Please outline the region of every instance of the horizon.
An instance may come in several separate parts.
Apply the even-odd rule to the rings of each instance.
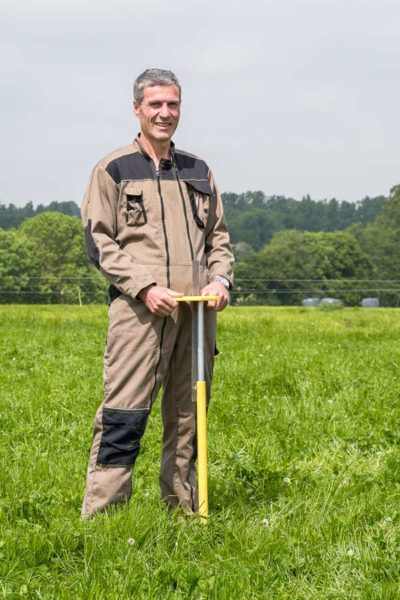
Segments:
[[[229,194],[234,194],[239,196],[244,195],[247,193],[251,193],[262,192],[267,200],[271,198],[283,198],[292,200],[299,202],[308,199],[316,203],[321,202],[327,203],[333,200],[337,201],[339,203],[347,202],[352,204],[356,204],[368,199],[372,199],[384,197],[385,198],[389,198],[390,193],[388,194],[366,195],[362,198],[354,200],[341,199],[333,197],[325,198],[314,198],[309,195],[311,194],[306,194],[300,198],[292,196],[286,196],[283,194],[267,194],[262,190],[247,190],[243,192],[236,192],[231,190],[229,191],[222,191],[220,195]],[[31,203],[34,209],[40,206],[46,207],[54,203],[60,204],[73,202],[79,209],[81,204],[74,200],[50,200],[46,203],[29,200],[24,204],[16,204],[12,202],[6,202],[0,198],[0,206],[7,207],[13,206],[17,209],[22,209]],[[391,186],[391,189],[397,186]]]

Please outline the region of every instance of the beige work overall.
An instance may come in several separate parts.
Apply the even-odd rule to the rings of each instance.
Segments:
[[[233,256],[230,249],[221,200],[207,165],[201,160],[172,148],[172,161],[162,160],[158,170],[136,142],[109,155],[95,167],[82,205],[82,216],[90,258],[110,282],[109,326],[104,361],[104,401],[97,411],[82,514],[87,516],[112,504],[129,501],[131,493],[131,473],[139,452],[140,444],[152,406],[162,385],[163,446],[160,474],[161,497],[171,506],[181,506],[187,513],[196,510],[197,502],[195,465],[196,456],[195,443],[196,428],[195,405],[192,400],[191,353],[191,310],[188,304],[181,303],[170,317],[164,318],[152,314],[137,296],[141,289],[151,284],[158,284],[186,294],[192,293],[192,260],[200,263],[200,287],[205,286],[213,275],[221,275],[231,281]],[[205,309],[205,368],[209,399],[215,346],[216,324],[215,314]]]

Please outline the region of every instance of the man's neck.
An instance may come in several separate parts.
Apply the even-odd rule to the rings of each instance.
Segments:
[[[150,142],[141,132],[140,139],[140,143],[145,151],[146,151],[153,161],[157,169],[160,161],[163,158],[167,159],[171,158],[171,144],[170,140],[164,141],[158,143]]]

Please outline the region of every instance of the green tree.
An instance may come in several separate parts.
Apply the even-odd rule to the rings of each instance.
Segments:
[[[18,233],[24,236],[29,240],[39,265],[39,273],[37,301],[49,303],[77,303],[80,294],[83,302],[103,302],[106,297],[106,285],[104,279],[92,266],[88,260],[81,223],[78,218],[54,212],[44,212],[24,222],[21,226]]]
[[[400,185],[392,187],[389,198],[384,201],[382,208],[382,214],[381,221],[384,226],[396,228],[400,231]]]
[[[2,304],[7,303],[24,303],[32,301],[38,291],[36,285],[37,281],[35,278],[39,271],[39,267],[38,258],[30,241],[24,235],[19,235],[14,231],[4,231],[0,228],[0,301]]]
[[[222,194],[226,217],[233,243],[245,242],[249,244],[257,251],[270,241],[276,232],[287,229],[294,229],[313,232],[343,230],[357,222],[367,223],[374,221],[379,214],[385,199],[384,197],[371,198],[367,197],[357,203],[353,203],[344,201],[340,202],[335,199],[316,201],[307,196],[303,197],[300,201],[282,196],[267,196],[261,191],[247,192],[242,194],[228,193]]]
[[[355,237],[350,232],[334,232],[304,233],[292,230],[286,230],[275,235],[270,243],[259,252],[245,257],[238,265],[236,270],[237,290],[242,301],[250,300],[258,303],[277,304],[298,304],[307,296],[337,296],[347,304],[354,304],[360,301],[364,294],[353,290],[361,287],[355,284],[354,279],[368,279],[372,271],[371,263]]]
[[[40,204],[34,209],[33,204],[30,200],[24,207],[17,207],[13,204],[5,205],[0,202],[0,227],[4,229],[18,228],[22,222],[42,212],[48,211],[52,211],[74,216],[79,216],[80,214],[79,207],[72,201],[61,202],[53,201],[47,206]]]
[[[357,210],[356,221],[363,224],[372,223],[380,214],[382,210],[383,205],[386,200],[385,196],[380,196],[372,198],[366,196],[365,198],[357,202],[356,205]],[[347,221],[346,226],[349,226],[349,221]]]
[[[400,297],[400,186],[394,186],[391,191],[389,198],[385,199],[382,208],[382,213],[374,222],[365,226],[357,225],[352,226],[350,230],[364,250],[373,266],[372,278],[376,280],[371,288],[371,294],[378,295],[382,304],[389,305],[398,305]]]
[[[46,211],[55,212],[59,212],[66,215],[75,216],[80,217],[80,212],[79,208],[76,203],[72,201],[68,201],[62,202],[52,201],[49,205],[45,206],[41,204],[38,205],[36,209],[35,214],[39,214]]]

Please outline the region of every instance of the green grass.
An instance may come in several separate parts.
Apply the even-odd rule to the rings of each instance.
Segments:
[[[209,422],[210,523],[203,527],[196,519],[183,519],[177,514],[169,515],[159,501],[158,472],[161,444],[159,404],[155,406],[135,471],[133,497],[129,506],[84,522],[79,517],[94,413],[102,398],[102,358],[107,322],[106,307],[45,307],[1,306],[0,311],[1,356],[0,457],[0,598],[91,599],[99,600],[192,598],[197,599],[394,599],[400,597],[400,345],[400,313],[394,309],[325,311],[299,308],[230,308],[220,317],[217,362]]]

